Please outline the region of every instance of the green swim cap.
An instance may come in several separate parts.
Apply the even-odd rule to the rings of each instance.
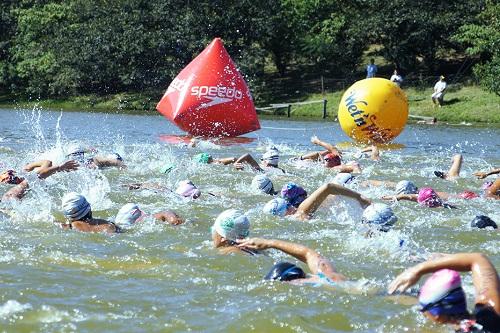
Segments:
[[[194,156],[194,160],[198,162],[198,163],[207,164],[208,164],[210,160],[212,157],[207,153],[201,153]]]
[[[173,164],[169,163],[165,165],[161,170],[161,172],[167,174],[171,172],[175,167]]]

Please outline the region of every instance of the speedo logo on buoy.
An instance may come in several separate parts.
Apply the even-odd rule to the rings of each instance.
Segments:
[[[243,98],[243,92],[235,88],[230,88],[223,86],[191,86],[191,96],[203,97],[212,100],[208,103],[204,103],[201,107],[206,107],[224,103],[232,101],[235,99],[240,100]]]
[[[178,91],[179,92],[183,90],[186,86],[186,80],[182,79],[180,79],[176,77],[171,83],[168,88],[164,95],[165,96],[169,94],[174,91]]]
[[[355,100],[355,96],[354,92],[350,92],[352,93],[345,99],[345,103],[347,110],[353,119],[355,123],[358,127],[365,125],[366,125],[366,121],[363,118],[363,116],[364,110],[360,109],[357,104],[362,103],[360,104],[364,104],[364,106],[368,106],[367,102],[362,100],[358,101]]]

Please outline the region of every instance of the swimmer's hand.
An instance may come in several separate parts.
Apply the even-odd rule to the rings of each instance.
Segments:
[[[392,294],[397,291],[399,292],[403,292],[410,287],[418,282],[420,278],[419,270],[417,265],[406,270],[398,276],[391,282],[388,288],[388,294]]]
[[[310,143],[317,144],[319,143],[317,142],[321,142],[320,141],[316,135],[315,135],[313,136],[312,136],[310,140],[312,142]]]
[[[398,196],[396,195],[386,195],[381,197],[382,200],[391,201],[396,201],[398,200]]]
[[[475,176],[479,179],[483,179],[487,177],[488,175],[488,173],[482,172],[475,172],[474,175]]]
[[[244,168],[244,164],[242,163],[238,163],[240,162],[236,163],[233,164],[236,170],[243,170]]]
[[[237,239],[236,242],[238,244],[237,247],[241,248],[245,248],[253,250],[264,250],[272,247],[270,241],[265,239],[257,238],[249,238],[247,239]]]
[[[73,160],[69,160],[58,166],[58,171],[62,171],[67,172],[77,170],[79,166],[78,162],[77,162]]]

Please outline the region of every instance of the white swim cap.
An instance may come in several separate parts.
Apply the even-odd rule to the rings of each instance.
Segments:
[[[86,152],[85,151],[82,146],[81,146],[77,144],[72,144],[68,147],[66,156],[75,155],[82,155]]]
[[[397,221],[397,217],[394,214],[392,210],[388,205],[381,203],[374,203],[367,207],[363,212],[362,217],[362,221],[365,223],[373,224],[377,225],[380,230],[384,231],[388,231],[393,224]]]
[[[117,214],[114,222],[121,227],[128,227],[134,224],[140,217],[144,215],[144,212],[140,209],[138,205],[133,203],[127,203],[119,210]]]
[[[189,197],[193,199],[197,198],[201,195],[201,191],[189,180],[185,180],[180,182],[178,188],[176,189],[176,193],[184,197]]]
[[[248,237],[249,233],[250,223],[248,219],[241,211],[234,209],[230,209],[223,212],[217,217],[213,226],[215,230],[220,236],[232,241],[234,241],[237,239],[242,239]]]
[[[349,173],[345,173],[341,172],[342,173],[339,173],[333,178],[332,182],[344,186],[350,183],[354,180],[354,176],[353,175]]]
[[[288,208],[288,203],[285,199],[281,198],[274,198],[265,204],[263,211],[265,213],[282,217],[285,216]]]
[[[251,185],[253,189],[261,191],[267,194],[272,194],[273,186],[273,184],[270,178],[265,175],[261,174],[259,174],[254,177],[252,181],[252,185]]]
[[[418,193],[418,189],[413,182],[405,180],[399,181],[396,185],[395,189],[397,194],[416,194]]]
[[[78,220],[82,218],[87,215],[92,210],[90,205],[84,196],[74,192],[67,193],[62,199],[62,204],[63,214],[68,218],[73,221],[74,220]]]
[[[277,148],[273,146],[269,148],[268,149],[264,154],[263,153],[262,160],[266,161],[269,165],[276,166],[278,166],[279,158],[279,152]]]

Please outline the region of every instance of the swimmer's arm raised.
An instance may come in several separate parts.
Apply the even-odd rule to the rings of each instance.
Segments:
[[[388,290],[389,294],[398,291],[402,292],[416,283],[423,275],[435,272],[441,269],[450,269],[464,272],[471,271],[474,285],[476,292],[476,303],[484,304],[492,306],[496,312],[500,314],[500,284],[497,271],[486,256],[480,253],[457,253],[443,256],[439,258],[421,263],[408,269],[397,277],[389,286]]]
[[[37,171],[39,179],[43,179],[47,178],[57,172],[63,172],[63,171],[67,172],[77,170],[79,165],[76,161],[70,160],[69,160],[57,166],[53,166],[50,162],[51,165],[47,167],[42,167]]]
[[[486,172],[475,172],[474,175],[479,179],[483,179],[491,175],[498,174],[500,173],[500,168],[499,168]]]
[[[318,137],[314,136],[311,139],[311,143],[318,145],[324,148],[330,152],[338,155],[341,156],[342,154],[334,145],[330,144],[319,139]]]
[[[28,164],[23,167],[23,170],[28,172],[32,171],[36,168],[48,168],[52,166],[52,162],[49,160],[39,160]]]
[[[379,160],[380,158],[380,153],[378,147],[374,145],[367,147],[361,150],[361,153],[369,152],[371,153],[370,158],[373,160]]]
[[[238,158],[234,163],[235,168],[237,169],[241,169],[241,167],[242,163],[246,163],[248,164],[254,169],[258,171],[263,171],[261,167],[260,167],[258,163],[250,154],[246,153]]]
[[[306,216],[314,213],[323,202],[329,195],[340,195],[349,197],[358,201],[361,206],[365,207],[371,204],[370,200],[364,197],[359,193],[340,185],[333,183],[329,183],[321,186],[316,190],[302,202],[299,206],[297,210],[297,214],[304,215]]]

